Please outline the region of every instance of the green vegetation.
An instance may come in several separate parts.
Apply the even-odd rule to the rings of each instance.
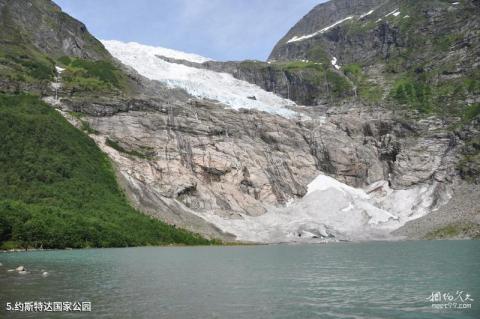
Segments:
[[[475,183],[475,182],[480,183],[480,137],[475,136],[468,140],[467,140],[461,151],[461,153],[463,156],[457,164],[457,168],[461,176],[467,181]]]
[[[0,23],[0,38],[2,42],[0,46],[0,71],[2,78],[7,80],[11,83],[17,84],[21,83],[32,84],[37,84],[53,78],[55,70],[53,61],[46,56],[40,53],[32,46],[23,32],[17,28],[6,5],[2,9]]]
[[[338,97],[337,98],[346,96],[350,92],[352,92],[352,85],[348,82],[346,78],[341,76],[340,74],[336,72],[331,70],[327,70],[326,73],[326,78],[329,88],[330,92],[332,93],[334,97]]]
[[[463,118],[464,122],[468,122],[467,123],[471,121],[475,118],[480,115],[480,103],[475,103],[477,104],[473,104],[466,107],[464,111]]]
[[[385,62],[385,73],[387,81],[393,83],[389,95],[390,100],[396,107],[403,105],[424,114],[435,114],[444,117],[460,117],[465,119],[469,116],[465,114],[465,100],[480,94],[480,76],[478,68],[464,67],[474,62],[468,54],[463,56],[461,52],[463,46],[475,48],[479,42],[469,37],[464,28],[456,28],[464,21],[468,21],[473,18],[474,12],[470,10],[449,10],[451,2],[439,0],[430,1],[404,1],[399,8],[403,15],[409,15],[410,19],[389,17],[389,24],[398,29],[403,43],[389,52]],[[443,12],[437,21],[432,21],[423,13],[433,8]]]
[[[2,44],[0,47],[0,70],[2,77],[12,83],[39,84],[48,82],[52,80],[55,73],[54,64],[49,58],[33,50],[14,44]]]
[[[293,61],[284,63],[280,64],[277,64],[284,70],[294,71],[297,70],[312,70],[320,72],[322,72],[325,70],[325,66],[319,63],[313,62]]]
[[[348,64],[342,68],[345,75],[356,85],[357,89],[357,94],[360,99],[367,104],[372,103],[376,103],[380,102],[383,97],[383,90],[376,84],[369,81],[367,76],[363,73],[362,68],[359,64]]]
[[[128,89],[127,79],[123,72],[115,66],[111,62],[102,60],[98,61],[93,61],[68,57],[63,57],[58,60],[66,69],[62,74],[62,78],[64,85],[67,90],[104,93],[122,91]]]
[[[140,150],[128,150],[123,147],[119,144],[119,142],[107,138],[105,144],[106,142],[106,145],[122,153],[141,158],[151,158],[152,156],[152,150],[147,148],[143,148],[140,152]]]
[[[464,35],[460,34],[448,34],[444,35],[442,34],[440,35],[439,35],[433,39],[433,45],[439,50],[446,52],[457,42],[462,40]]]
[[[315,45],[307,51],[306,56],[307,60],[316,62],[321,63],[325,66],[324,67],[328,66],[330,63],[330,57],[325,51],[322,45]]]
[[[252,61],[244,61],[240,63],[240,66],[248,70],[259,70],[264,71],[268,69],[278,72],[284,72],[288,77],[291,75],[299,78],[304,83],[313,87],[318,87],[328,92],[329,97],[336,100],[344,97],[353,95],[353,88],[351,84],[341,73],[331,69],[331,63],[327,56],[321,48],[317,47],[309,51],[315,61],[306,61],[299,60],[284,62],[276,62],[268,64],[267,63]],[[324,61],[322,62],[314,62],[316,61]]]
[[[392,90],[391,95],[397,102],[404,105],[408,105],[422,113],[430,113],[432,110],[432,94],[431,87],[427,84],[421,81],[409,77],[405,77],[397,80],[394,85]]]
[[[417,73],[406,73],[402,76],[397,78],[390,93],[390,97],[397,103],[408,106],[413,109],[425,114],[434,113],[447,116],[457,116],[461,117],[465,120],[470,120],[478,114],[478,106],[475,105],[465,108],[465,101],[469,95],[476,95],[480,94],[480,76],[476,73],[468,74],[459,78],[441,81],[434,81],[440,76],[441,72],[424,72],[422,67],[416,67]]]
[[[106,155],[102,153],[91,139],[68,123],[60,114],[42,102],[36,97],[29,95],[0,95],[0,195],[0,248],[25,247],[42,247],[47,248],[116,247],[167,244],[211,244],[212,242],[192,233],[168,225],[144,215],[130,207],[116,182],[112,167]]]
[[[363,20],[352,19],[345,22],[343,27],[345,28],[345,32],[347,36],[352,37],[363,34],[372,30],[377,26],[377,23],[373,20],[368,18]]]
[[[303,78],[306,79],[315,86],[326,87],[331,97],[336,99],[351,95],[353,89],[351,83],[344,77],[340,73],[330,69],[330,62],[327,63],[307,61],[289,61],[291,62],[276,63],[277,67],[286,72],[304,72]]]
[[[425,239],[445,239],[457,237],[461,236],[465,236],[474,239],[480,239],[480,225],[471,223],[456,223],[454,224],[450,224],[430,232],[425,236]]]

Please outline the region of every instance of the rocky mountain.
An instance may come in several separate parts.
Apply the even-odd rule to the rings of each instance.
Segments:
[[[40,45],[34,49],[50,59],[51,74],[42,80],[44,87],[39,94],[75,126],[89,135],[113,162],[119,182],[136,208],[168,223],[213,237],[234,240],[264,242],[381,239],[403,236],[414,238],[447,234],[478,236],[479,208],[474,198],[479,194],[479,140],[478,15],[478,3],[474,1],[400,1],[334,0],[315,7],[276,44],[268,61],[217,62],[197,55],[117,41],[105,41],[92,52],[104,52],[102,57],[65,50],[56,55]],[[454,215],[446,206],[461,202]],[[12,79],[7,79],[3,87],[7,92]]]
[[[198,235],[167,224],[135,210],[127,201],[115,178],[113,167],[108,158],[84,132],[74,127],[52,106],[58,103],[59,89],[72,100],[99,101],[102,96],[105,101],[129,99],[138,94],[141,80],[133,74],[126,73],[123,66],[114,60],[99,41],[89,34],[84,25],[66,14],[51,1],[20,1],[0,0],[0,7],[0,139],[0,249],[114,247],[169,244],[209,244],[214,243]],[[157,85],[144,84],[142,92]],[[157,99],[162,97],[161,90],[156,90]],[[176,90],[170,90],[169,95],[174,97]]]

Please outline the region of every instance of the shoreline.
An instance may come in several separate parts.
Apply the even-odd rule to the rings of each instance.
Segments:
[[[113,249],[136,248],[177,248],[208,247],[225,247],[248,246],[262,246],[285,245],[312,245],[358,243],[385,242],[385,243],[398,242],[432,241],[455,241],[459,240],[472,241],[479,240],[474,238],[458,237],[451,238],[421,239],[414,238],[410,239],[407,238],[391,240],[376,240],[354,241],[317,242],[290,242],[268,243],[227,243],[215,245],[193,245],[173,244],[163,245],[141,246],[119,247],[96,247],[74,248],[40,248],[18,249],[10,249],[8,250],[0,249],[0,253],[20,253],[25,252],[48,251],[64,251],[79,250],[102,249]]]

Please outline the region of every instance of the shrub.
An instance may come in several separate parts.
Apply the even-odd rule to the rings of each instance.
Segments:
[[[184,244],[210,244],[211,242],[198,235],[163,223],[137,211],[128,204],[123,193],[117,185],[112,167],[106,155],[99,150],[95,143],[82,132],[74,128],[57,112],[45,104],[36,97],[28,95],[0,95],[0,200],[0,244],[9,247],[14,243],[26,247],[62,248],[67,247],[112,247],[179,243]]]

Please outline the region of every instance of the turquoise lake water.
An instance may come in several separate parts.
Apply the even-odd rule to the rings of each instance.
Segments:
[[[480,241],[407,241],[403,242],[388,242],[220,247],[170,247],[44,251],[12,253],[0,253],[0,318],[231,318],[235,319],[278,318],[453,318],[480,318]],[[91,312],[53,312],[37,313],[6,312],[6,304],[27,301],[58,302],[91,302]],[[444,304],[449,295],[461,304],[470,304],[471,309],[433,309],[432,304]],[[30,273],[23,275],[6,271],[23,264]],[[443,300],[433,302],[427,298],[439,291]],[[49,275],[42,278],[42,270],[48,271]]]

